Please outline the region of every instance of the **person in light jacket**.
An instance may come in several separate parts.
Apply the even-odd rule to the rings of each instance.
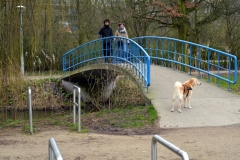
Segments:
[[[115,39],[117,46],[117,51],[118,49],[117,55],[115,54],[117,56],[121,58],[125,59],[127,58],[128,50],[127,45],[129,42],[128,40],[121,38],[115,38]],[[118,28],[115,33],[115,36],[123,37],[128,38],[128,34],[125,27],[123,23],[119,23],[118,26]],[[125,62],[124,60],[120,60],[120,61]]]

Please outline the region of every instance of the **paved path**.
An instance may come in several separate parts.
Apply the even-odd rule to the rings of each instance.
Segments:
[[[152,99],[152,103],[158,112],[160,119],[160,127],[165,128],[175,128],[209,126],[220,126],[227,125],[236,124],[240,123],[240,96],[217,86],[217,85],[206,82],[207,81],[203,79],[199,79],[203,85],[194,87],[194,91],[191,100],[191,109],[189,109],[182,107],[182,113],[178,113],[177,107],[178,103],[178,98],[175,102],[175,112],[170,112],[171,108],[173,89],[175,81],[184,82],[192,77],[188,74],[168,68],[159,66],[151,65],[151,85],[149,89]]]

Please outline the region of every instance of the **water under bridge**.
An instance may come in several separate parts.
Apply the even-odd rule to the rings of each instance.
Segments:
[[[63,70],[65,73],[62,78],[63,82],[67,89],[72,90],[73,85],[78,85],[82,88],[87,87],[90,81],[95,81],[102,80],[106,81],[105,85],[101,88],[102,92],[101,94],[103,101],[107,100],[116,85],[116,81],[122,76],[126,76],[137,85],[141,92],[147,103],[151,103],[158,112],[160,120],[160,127],[165,128],[211,126],[220,126],[240,123],[240,96],[230,91],[230,86],[237,83],[238,73],[238,63],[237,59],[234,55],[205,46],[186,41],[164,37],[147,36],[145,37],[139,37],[131,39],[115,37],[108,37],[91,41],[69,51],[63,55],[62,60]],[[192,77],[196,77],[202,82],[202,86],[196,86],[191,100],[191,109],[182,108],[182,113],[175,112],[171,112],[171,105],[173,90],[173,86],[176,81],[184,82]],[[109,56],[103,56],[104,41],[110,43]],[[122,40],[127,42],[127,50],[117,47],[117,40]],[[88,93],[81,89],[81,97],[83,101],[88,101]],[[222,83],[228,83],[228,89],[224,89],[220,87]],[[178,100],[175,100],[175,106],[177,106]],[[215,80],[216,84],[210,81]],[[108,58],[108,62],[105,62],[106,58]]]

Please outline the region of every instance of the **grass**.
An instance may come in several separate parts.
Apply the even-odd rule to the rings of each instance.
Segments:
[[[23,126],[22,130],[25,132],[30,133],[30,126],[31,125],[27,124]],[[33,127],[32,130],[33,128],[33,133],[36,132],[36,126],[35,125],[31,126]]]
[[[93,127],[87,125],[90,121],[95,123],[94,126],[106,126],[109,128],[130,128],[145,127],[150,125],[154,125],[154,123],[158,118],[157,112],[152,105],[147,106],[131,106],[124,108],[116,108],[111,111],[107,110],[102,110],[102,111],[84,114],[81,117],[81,133],[86,133],[90,131],[86,128]],[[47,117],[38,117],[33,119],[33,132],[38,132],[44,129],[48,128],[59,127],[71,131],[77,132],[78,128],[78,123],[73,124],[72,119],[72,112],[68,111],[56,113],[53,113]],[[15,120],[9,118],[6,122],[0,122],[0,128],[15,128],[20,127],[26,133],[30,133],[30,128],[28,119],[22,120],[19,119]]]
[[[216,78],[215,77],[211,77],[210,80],[210,82],[218,85],[218,80],[219,82],[220,87],[227,89],[229,88],[229,83],[225,81],[221,80],[219,80]],[[230,89],[234,92],[239,93],[240,91],[240,83],[239,78],[240,80],[240,75],[238,75],[238,80],[236,84],[230,84]],[[203,77],[203,79],[208,80],[207,77]],[[230,79],[233,79],[233,75],[232,76],[231,74]],[[229,78],[226,76],[222,76],[227,79]]]
[[[42,71],[40,72],[25,72],[25,76],[53,76],[54,75],[59,76],[64,74],[64,72],[62,71]]]
[[[97,121],[98,125],[101,126],[108,126],[122,128],[129,128],[144,127],[150,125],[154,125],[155,120],[159,119],[158,118],[157,112],[152,105],[148,105],[150,106],[131,106],[124,108],[116,108],[111,111],[107,110],[105,110],[95,113],[90,114],[92,115],[85,115],[87,116],[92,120]]]
[[[33,132],[35,132],[47,126],[59,126],[65,129],[73,130],[71,127],[72,121],[70,121],[72,117],[71,116],[70,112],[68,111],[65,112],[61,111],[57,113],[50,112],[50,114],[46,114],[46,116],[44,116],[44,115],[46,111],[41,111],[44,112],[39,115],[42,115],[37,117],[39,118],[34,118],[33,121]],[[0,123],[0,128],[11,128],[22,127],[22,130],[27,133],[28,132],[29,134],[30,130],[29,119],[19,119],[13,120],[10,118],[5,121]]]
[[[152,125],[157,118],[158,120],[158,116],[157,112],[153,106],[152,105],[148,107],[149,121]]]
[[[69,130],[72,131],[77,132],[78,130],[78,123],[73,124],[75,123],[73,123],[69,125]],[[82,126],[81,127],[81,133],[88,133],[89,131]]]
[[[0,123],[0,126],[2,126],[6,124],[10,127],[14,127],[21,126],[23,122],[23,120],[18,120],[20,119],[16,120],[8,119],[5,123],[1,122],[3,123]]]

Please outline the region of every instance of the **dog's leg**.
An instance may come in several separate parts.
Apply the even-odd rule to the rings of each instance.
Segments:
[[[184,99],[181,99],[183,98],[179,99],[179,105],[178,109],[179,113],[181,113],[181,109],[182,101]]]
[[[186,96],[184,99],[184,108],[187,108],[186,100]]]
[[[191,89],[190,94],[188,98],[188,108],[191,109],[190,103],[190,99],[193,92]]]
[[[174,110],[174,106],[175,98],[173,98],[172,101],[172,107],[171,112],[175,111]]]
[[[190,104],[190,97],[188,97],[188,108],[191,109]]]
[[[183,94],[181,92],[179,95],[179,103],[178,110],[180,114],[181,112],[181,107],[183,99]]]
[[[177,95],[176,95],[175,91],[173,94],[172,103],[172,107],[171,112],[175,111],[174,110],[175,99]]]

